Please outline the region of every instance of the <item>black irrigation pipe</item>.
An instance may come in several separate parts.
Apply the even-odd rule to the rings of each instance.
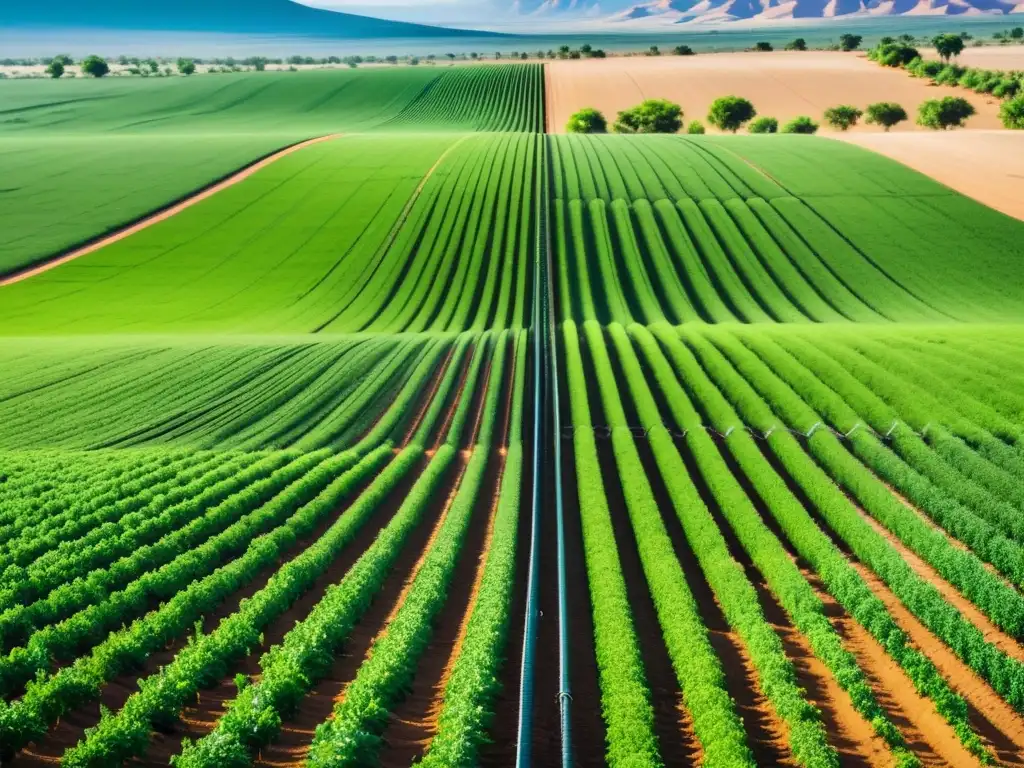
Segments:
[[[516,762],[517,768],[530,768],[532,760],[536,643],[539,614],[538,600],[541,522],[545,464],[552,467],[554,508],[557,531],[557,575],[559,627],[559,686],[558,695],[561,741],[561,768],[572,768],[570,652],[562,468],[561,424],[558,381],[557,329],[552,317],[554,294],[548,201],[547,150],[546,138],[540,137],[536,188],[537,232],[534,269],[533,334],[534,356],[534,417],[533,496],[525,625],[524,634]]]

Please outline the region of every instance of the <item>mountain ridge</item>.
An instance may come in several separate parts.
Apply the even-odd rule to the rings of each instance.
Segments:
[[[481,36],[495,34],[382,19],[311,7],[286,0],[175,0],[171,3],[141,3],[136,0],[51,0],[46,3],[16,1],[0,3],[0,28],[52,27],[117,30],[293,35],[338,38],[397,38]]]
[[[1017,0],[640,0],[604,0],[521,0],[516,0],[514,7],[520,14],[552,18],[586,17],[619,26],[623,29],[685,24],[714,24],[735,21],[762,21],[890,16],[1000,16],[1024,12],[1024,3]]]

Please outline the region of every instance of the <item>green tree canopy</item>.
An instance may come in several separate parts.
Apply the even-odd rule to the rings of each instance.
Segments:
[[[572,133],[607,133],[607,121],[603,114],[599,111],[593,108],[584,108],[572,115],[569,120],[566,127],[567,132]]]
[[[785,50],[792,51],[807,51],[807,44],[805,38],[797,38],[786,44]]]
[[[65,67],[63,63],[55,57],[48,65],[46,68],[46,72],[52,79],[59,79],[65,73]]]
[[[958,97],[944,97],[944,98],[925,101],[919,108],[917,122],[921,126],[937,130],[944,130],[963,126],[966,119],[975,114],[975,108],[965,99]]]
[[[1005,128],[1012,129],[1024,130],[1024,96],[1018,96],[1014,98],[1004,101],[1001,106],[999,116]]]
[[[679,131],[682,125],[683,113],[682,109],[678,104],[662,99],[649,99],[634,108],[620,112],[612,130],[618,133],[675,133]]]
[[[694,120],[689,123],[686,130],[687,134],[694,135],[700,135],[705,134],[705,128],[703,124],[698,120]]]
[[[841,105],[826,109],[823,116],[827,124],[844,132],[855,125],[863,114],[863,111],[851,105]]]
[[[100,78],[109,73],[109,66],[105,59],[96,55],[90,55],[81,61],[81,68],[83,73],[96,78]]]
[[[868,105],[866,112],[866,123],[882,126],[886,132],[900,122],[907,120],[908,116],[906,110],[899,104],[892,102],[879,102]]]
[[[942,60],[948,62],[951,58],[960,54],[963,50],[965,46],[964,41],[961,35],[948,33],[938,35],[933,38],[932,43]]]
[[[765,116],[754,119],[748,126],[748,131],[752,134],[773,134],[778,132],[778,120],[772,117]]]
[[[853,51],[859,48],[863,40],[863,35],[847,34],[840,35],[840,46],[843,51]]]
[[[179,58],[177,61],[177,69],[182,75],[189,76],[195,73],[196,69],[196,65],[191,59],[183,58]]]
[[[798,116],[785,125],[782,129],[782,133],[799,134],[813,134],[817,132],[819,125],[808,116]]]
[[[756,110],[750,101],[744,98],[733,96],[727,96],[716,99],[711,105],[707,120],[713,125],[721,130],[729,131],[734,133],[745,123],[754,118],[757,114]]]

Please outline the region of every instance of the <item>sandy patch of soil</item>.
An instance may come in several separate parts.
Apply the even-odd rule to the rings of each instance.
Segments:
[[[957,58],[956,63],[962,66],[974,67],[997,70],[1024,70],[1024,45],[1010,45],[1004,46],[988,45],[981,47],[968,47]],[[934,54],[934,50],[929,53]]]
[[[885,155],[927,175],[957,191],[1011,216],[1024,220],[1024,132],[1004,131],[967,131],[950,132],[886,133],[865,133],[835,134],[835,136]]]
[[[962,96],[973,103],[978,113],[967,124],[976,129],[1000,129],[997,99],[953,87],[935,86],[899,70],[883,68],[867,60],[863,53],[819,52],[746,52],[682,57],[625,57],[608,59],[548,62],[547,102],[551,132],[562,132],[571,114],[583,107],[596,107],[612,122],[619,111],[633,106],[647,98],[667,98],[682,105],[687,123],[695,118],[705,123],[710,103],[720,96],[735,95],[751,99],[760,115],[777,117],[782,123],[802,114],[819,120],[826,107],[847,103],[862,107],[877,101],[897,101],[913,115],[922,101],[949,95]],[[908,121],[893,130],[903,132],[924,130]],[[856,134],[878,131],[875,127],[862,125],[852,130]]]

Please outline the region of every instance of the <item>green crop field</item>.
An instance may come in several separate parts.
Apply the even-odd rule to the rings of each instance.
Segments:
[[[9,766],[233,768],[247,766],[799,766],[803,768],[1019,764],[1024,745],[1024,226],[894,162],[847,144],[808,136],[544,136],[545,74],[541,66],[512,64],[0,83],[0,448],[0,762]],[[192,198],[213,182],[307,139],[324,139],[275,158],[234,183]],[[122,228],[183,199],[188,205],[128,232]],[[74,248],[119,231],[80,256]]]

